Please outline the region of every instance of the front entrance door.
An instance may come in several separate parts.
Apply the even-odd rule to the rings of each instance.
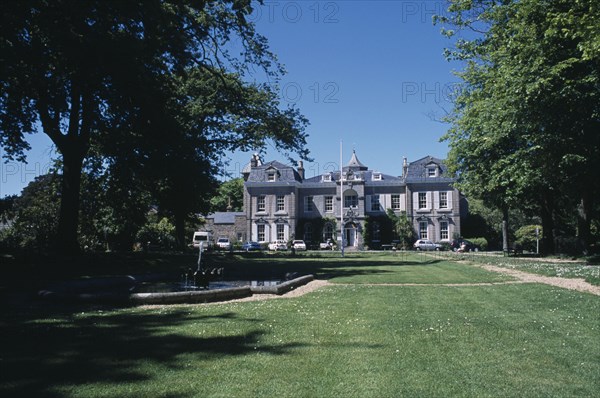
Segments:
[[[356,225],[353,223],[347,223],[345,229],[345,242],[346,246],[356,246],[357,241],[356,237],[357,231]]]

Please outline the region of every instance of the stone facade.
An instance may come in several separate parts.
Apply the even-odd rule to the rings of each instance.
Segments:
[[[401,176],[388,175],[370,169],[359,161],[354,152],[349,162],[341,171],[330,172],[311,178],[305,178],[302,161],[297,169],[275,161],[263,164],[256,154],[244,171],[244,210],[246,221],[246,232],[249,239],[260,242],[271,242],[275,240],[303,239],[314,243],[323,242],[330,238],[342,244],[342,237],[345,246],[359,247],[364,243],[365,221],[368,216],[384,216],[389,208],[397,215],[405,213],[412,221],[417,237],[440,242],[450,241],[454,235],[460,234],[461,194],[450,185],[455,181],[447,176],[444,161],[430,156],[409,163],[404,159]]]
[[[242,243],[248,239],[246,220],[246,214],[243,212],[216,212],[205,217],[205,223],[201,229],[201,230],[210,232],[214,241],[220,237],[228,237],[231,242],[242,242]]]

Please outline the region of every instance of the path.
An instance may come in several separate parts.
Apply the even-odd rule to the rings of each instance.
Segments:
[[[509,269],[491,265],[481,265],[470,263],[468,265],[479,267],[489,271],[508,275],[517,279],[513,281],[495,282],[467,283],[427,284],[405,283],[385,284],[387,283],[371,284],[359,284],[363,286],[435,286],[458,287],[481,286],[491,286],[512,284],[539,283],[589,293],[600,296],[600,286],[593,285],[580,278],[571,278],[551,277],[534,274],[512,269]],[[299,287],[283,295],[257,294],[245,298],[228,301],[229,302],[239,302],[254,301],[270,299],[289,298],[298,297],[316,290],[324,286],[349,285],[332,283],[326,280],[317,280],[315,279],[307,284]],[[209,305],[222,304],[222,302],[217,303],[206,303]]]
[[[489,271],[505,274],[515,278],[515,281],[471,283],[424,284],[408,283],[388,284],[384,283],[376,284],[359,284],[363,286],[436,286],[457,287],[480,286],[491,286],[513,284],[536,283],[540,283],[563,288],[585,292],[600,296],[600,286],[593,285],[580,278],[572,278],[550,277],[489,265],[481,265],[469,264],[473,266],[477,266]],[[331,285],[347,285],[341,284],[331,283],[325,280],[314,280],[309,283],[281,296],[275,295],[255,295],[234,301],[252,301],[268,299],[298,297],[311,292],[324,286]]]
[[[505,274],[513,277],[524,283],[540,283],[558,287],[590,293],[596,295],[600,295],[600,286],[593,285],[580,278],[570,278],[552,277],[539,275],[517,270],[504,268],[491,265],[480,265],[480,267],[489,271]]]

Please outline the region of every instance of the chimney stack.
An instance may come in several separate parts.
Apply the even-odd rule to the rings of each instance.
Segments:
[[[303,166],[303,162],[301,159],[299,162],[299,165],[297,169],[298,173],[300,176],[301,180],[304,180],[305,178],[305,170]]]

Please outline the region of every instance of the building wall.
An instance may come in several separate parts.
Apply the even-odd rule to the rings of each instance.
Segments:
[[[257,227],[259,223],[265,225],[265,242],[277,240],[276,231],[278,224],[284,224],[285,240],[293,239],[299,220],[330,217],[337,219],[337,237],[341,236],[343,226],[340,222],[340,211],[344,203],[344,195],[351,189],[356,192],[359,205],[351,210],[344,207],[344,225],[352,221],[358,228],[359,232],[356,237],[361,244],[365,217],[385,215],[388,209],[392,208],[392,195],[399,195],[400,208],[393,211],[399,215],[405,212],[412,221],[415,230],[419,237],[420,222],[427,222],[427,238],[437,242],[451,240],[454,234],[460,234],[461,197],[459,191],[451,187],[453,180],[442,175],[442,160],[426,157],[410,165],[408,175],[412,172],[413,178],[387,176],[378,181],[373,177],[376,173],[364,168],[356,168],[354,180],[345,180],[343,187],[344,193],[340,192],[338,173],[333,173],[334,182],[327,182],[319,178],[305,180],[286,165],[276,164],[282,179],[270,182],[260,174],[274,169],[272,165],[267,169],[258,167],[248,170],[246,178],[253,173],[244,189],[244,207],[247,219],[245,223],[248,239],[258,240]],[[281,212],[276,211],[277,195],[283,195],[285,199],[285,211]],[[423,209],[419,208],[419,196],[421,192],[426,194],[427,206]],[[441,208],[439,198],[440,192],[445,192],[447,196],[447,208]],[[325,197],[332,197],[333,210],[329,213],[325,210]],[[265,196],[265,211],[257,211],[258,197]],[[426,170],[433,165],[441,171],[431,179]],[[372,208],[374,195],[379,195],[380,203],[379,211]],[[441,237],[441,226],[447,223],[447,236]],[[307,210],[306,202],[308,197],[312,198],[312,210]],[[422,167],[423,173],[417,176]]]
[[[203,230],[210,231],[214,240],[218,239],[220,237],[228,237],[232,243],[237,241],[242,242],[247,240],[247,231],[246,215],[236,215],[234,223],[215,223],[213,219],[209,218],[206,220],[206,224],[204,225]]]

